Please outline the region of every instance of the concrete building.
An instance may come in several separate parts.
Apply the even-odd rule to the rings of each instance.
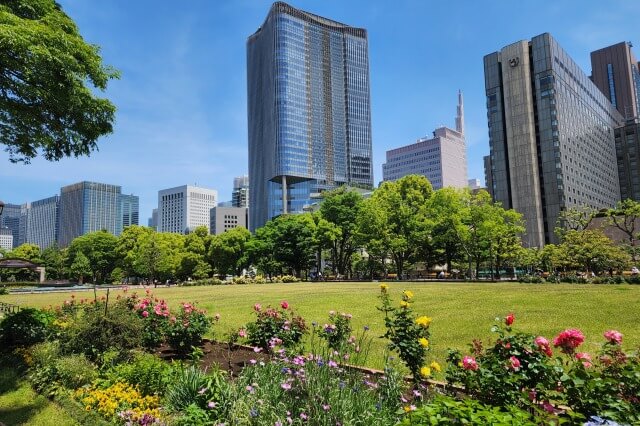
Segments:
[[[482,185],[480,179],[475,178],[473,179],[469,179],[468,182],[468,188],[473,191],[473,190],[477,190],[482,188]]]
[[[238,227],[242,227],[247,228],[248,210],[246,207],[222,207],[218,206],[211,209],[210,212],[210,233],[216,235],[222,234],[228,230]]]
[[[232,196],[232,206],[235,207],[245,207],[245,208],[249,206],[249,178],[247,174],[243,176],[234,178],[234,182]]]
[[[60,215],[58,243],[60,247],[67,247],[74,238],[95,231],[105,230],[115,235],[119,235],[122,227],[122,219],[121,186],[84,181],[61,188],[60,201]]]
[[[152,210],[152,215],[148,220],[148,226],[154,229],[155,230],[157,230],[158,218],[158,210],[157,208]]]
[[[315,194],[346,184],[368,188],[373,186],[368,47],[368,37],[365,29],[353,27],[294,8],[284,2],[275,2],[263,24],[247,41],[248,124],[250,201],[249,224],[251,230],[261,227],[270,219],[284,213],[301,212]]]
[[[484,156],[483,159],[484,166],[485,184],[487,191],[491,196],[495,202],[494,191],[494,185],[492,176],[491,156]]]
[[[9,251],[13,249],[13,233],[11,229],[7,228],[0,228],[0,249],[4,250]]]
[[[187,185],[162,190],[158,192],[158,213],[157,232],[170,232],[183,234],[187,234],[199,226],[206,226],[208,230],[210,226],[210,210],[217,205],[218,194],[216,190]]]
[[[640,119],[636,118],[628,121],[625,125],[615,129],[615,141],[617,160],[621,199],[624,200],[630,198],[636,201],[640,202],[640,171],[639,167],[640,157]]]
[[[139,225],[139,197],[134,195],[128,195],[124,194],[120,196],[121,204],[121,230],[131,225]]]
[[[21,209],[21,205],[17,204],[5,204],[5,206],[2,214],[0,217],[0,228],[5,229],[10,229],[12,236],[12,248],[19,246],[20,236],[20,225]]]
[[[522,240],[528,247],[539,247],[556,241],[554,231],[560,211],[573,207],[584,206],[596,209],[613,207],[620,197],[614,137],[614,130],[622,121],[621,115],[597,87],[550,35],[546,33],[535,37],[530,41],[519,41],[486,56],[484,60],[490,147],[490,169],[493,198],[507,208],[512,208],[523,214],[527,231]]]
[[[462,94],[459,92],[455,130],[445,127],[436,128],[431,139],[427,137],[419,139],[416,143],[391,150],[386,152],[386,161],[383,165],[383,181],[394,181],[411,174],[419,174],[427,177],[435,190],[446,187],[464,188],[468,186],[467,173],[466,150],[464,135],[464,119]]]
[[[617,109],[626,120],[632,120],[640,115],[640,79],[639,64],[631,49],[633,45],[629,42],[621,42],[613,45],[591,52],[592,80],[595,84]]]
[[[59,227],[59,218],[60,196],[57,195],[25,204],[24,226],[25,230],[25,242],[38,245],[41,249],[45,249],[56,243],[58,239]]]

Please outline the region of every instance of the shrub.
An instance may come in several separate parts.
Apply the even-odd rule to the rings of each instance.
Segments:
[[[58,382],[64,387],[68,389],[76,389],[91,384],[94,380],[98,378],[98,373],[95,366],[91,362],[87,360],[85,356],[80,354],[81,355],[75,355],[65,356],[57,359],[55,363],[56,376]]]
[[[300,280],[300,279],[294,276],[289,275],[285,275],[281,277],[281,282],[284,283],[292,283],[299,282]]]
[[[0,323],[0,348],[5,349],[11,349],[17,347],[26,347],[44,341],[48,332],[48,327],[53,321],[55,317],[51,313],[31,308],[27,308],[14,313],[8,314]]]
[[[89,307],[81,312],[76,320],[63,330],[60,339],[64,353],[84,354],[90,361],[98,361],[102,353],[112,349],[117,351],[122,360],[127,357],[128,350],[141,347],[143,342],[143,324],[139,317],[124,304],[116,304],[106,309],[99,307]]]
[[[107,376],[112,383],[120,381],[125,381],[133,386],[137,386],[142,395],[163,395],[170,382],[173,371],[172,366],[155,355],[143,353],[136,353],[131,361],[116,366],[108,372]]]
[[[472,424],[470,425],[510,425],[533,426],[546,423],[540,423],[540,419],[535,419],[526,411],[513,407],[503,408],[486,405],[472,399],[467,399],[459,401],[449,397],[439,396],[428,403],[414,410],[409,406],[407,414],[400,424],[404,426]]]
[[[206,373],[194,366],[189,366],[180,369],[172,381],[166,392],[165,399],[168,408],[174,412],[186,411],[192,415],[201,414],[195,407],[208,412],[210,420],[228,420],[228,412],[232,403],[231,386],[225,374],[218,370]]]
[[[57,379],[58,375],[56,366],[56,362],[60,355],[60,345],[56,342],[44,342],[32,346],[29,351],[27,364],[29,365],[29,379],[34,388],[40,393],[50,396],[54,396],[58,390]]]
[[[430,334],[429,329],[431,318],[424,316],[417,317],[411,308],[413,293],[407,290],[403,292],[399,308],[392,307],[390,299],[387,291],[388,285],[384,283],[380,285],[381,291],[380,298],[382,305],[378,309],[385,313],[385,321],[386,331],[383,337],[390,339],[389,348],[395,350],[411,372],[415,382],[421,377],[427,377],[431,375],[431,367],[426,365],[426,359],[430,344],[429,340]]]
[[[192,347],[200,345],[204,334],[212,327],[212,319],[206,316],[206,311],[197,309],[193,304],[187,303],[183,303],[178,314],[174,317],[171,317],[167,327],[167,342],[177,351],[184,353],[190,352]],[[216,321],[220,316],[216,316]]]
[[[263,310],[260,304],[255,304],[254,309],[256,316],[256,321],[246,325],[249,344],[268,350],[280,345],[287,348],[292,347],[300,342],[307,329],[304,319],[294,313],[287,302],[283,301],[278,309],[269,306]]]
[[[9,292],[8,288],[4,285],[0,285],[0,295],[5,295],[9,294]]]
[[[142,343],[145,348],[152,349],[164,342],[169,324],[170,312],[165,300],[152,300],[149,296],[134,304],[132,308],[136,313],[142,322],[143,326]]]
[[[518,281],[522,283],[532,283],[536,284],[545,283],[546,281],[544,277],[533,275],[523,275],[518,278]]]

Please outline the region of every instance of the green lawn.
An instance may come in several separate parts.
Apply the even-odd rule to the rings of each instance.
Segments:
[[[624,334],[624,347],[630,351],[640,347],[640,286],[624,285],[593,285],[494,283],[399,283],[391,282],[389,290],[393,299],[398,302],[402,289],[411,289],[415,295],[413,307],[418,314],[432,317],[432,354],[438,361],[444,361],[447,348],[465,349],[474,338],[488,339],[491,335],[490,329],[495,318],[514,312],[516,316],[515,327],[519,330],[543,335],[549,338],[566,328],[579,328],[586,334],[585,351],[593,352],[597,350],[605,330],[616,329]],[[377,310],[379,290],[378,283],[299,283],[285,284],[159,288],[154,290],[154,294],[167,300],[170,307],[181,301],[195,302],[211,314],[220,313],[221,319],[214,329],[215,337],[222,338],[226,332],[251,320],[253,303],[276,305],[284,299],[309,322],[325,323],[330,310],[353,313],[354,326],[358,329],[370,325],[372,336],[377,337],[383,334],[382,314]],[[48,294],[28,294],[0,296],[0,301],[38,307],[59,304],[71,296],[68,292]],[[381,367],[384,342],[380,339],[374,339],[374,348],[368,364],[374,367]],[[78,292],[75,298],[93,298],[93,292]],[[111,292],[111,298],[122,292]]]

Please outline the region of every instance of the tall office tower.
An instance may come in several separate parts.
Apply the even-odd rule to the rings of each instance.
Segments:
[[[57,195],[29,203],[27,203],[28,207],[25,217],[25,242],[38,245],[41,249],[45,249],[57,242],[59,227],[59,214],[60,196]]]
[[[95,231],[105,230],[115,235],[119,235],[121,228],[121,186],[84,181],[61,188],[60,203],[59,233],[58,242],[60,247],[67,247],[74,238]]]
[[[234,178],[234,183],[232,195],[232,207],[248,207],[249,197],[249,177],[246,175]]]
[[[426,137],[419,139],[416,143],[391,150],[386,152],[386,161],[383,165],[383,181],[393,181],[410,174],[419,174],[427,177],[435,190],[446,187],[464,188],[468,186],[467,173],[466,150],[463,126],[464,122],[462,94],[458,93],[458,105],[456,121],[456,130],[445,127],[437,128],[433,133],[433,138]]]
[[[121,204],[121,231],[125,228],[131,225],[139,225],[139,197],[134,195],[128,195],[124,194],[120,196]]]
[[[186,185],[173,188],[162,190],[158,192],[158,205],[157,228],[157,232],[170,232],[174,233],[187,234],[199,226],[206,226],[209,230],[210,222],[210,210],[217,205],[218,194],[216,190]]]
[[[491,171],[492,170],[491,161],[491,156],[483,156],[484,169],[485,181],[485,185],[488,193],[491,195],[492,199],[494,199],[494,186],[493,179]]]
[[[12,236],[12,243],[13,249],[19,245],[20,229],[21,205],[15,204],[6,204],[3,211],[2,215],[0,215],[0,228],[5,229],[10,229]]]
[[[613,207],[620,197],[614,137],[614,128],[623,120],[619,113],[588,77],[550,35],[546,33],[535,37],[530,41],[517,42],[486,56],[484,62],[488,116],[491,170],[494,200],[502,203],[505,208],[512,208],[523,214],[527,231],[522,240],[528,247],[540,247],[547,243],[557,242],[554,232],[561,211],[573,207],[586,206],[596,209]]]
[[[310,204],[314,195],[344,184],[353,186],[373,188],[368,48],[366,29],[351,27],[335,21],[296,9],[285,3],[275,2],[264,23],[247,41],[249,176],[250,188],[250,229],[254,230],[264,225],[269,219],[284,213],[302,212],[304,206]]]
[[[635,57],[631,49],[633,44],[626,42],[620,43],[591,52],[592,80],[601,91],[617,109],[624,118],[629,120],[639,116],[640,112],[640,64]]]
[[[148,219],[148,226],[154,229],[155,230],[157,230],[158,222],[158,209],[156,208],[157,209],[152,209],[152,214],[151,218]]]
[[[628,120],[624,126],[615,129],[615,139],[621,197],[622,200],[629,199],[640,202],[640,171],[639,167],[640,155],[640,118],[635,118],[631,120]]]

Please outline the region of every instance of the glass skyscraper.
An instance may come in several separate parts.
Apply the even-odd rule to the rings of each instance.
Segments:
[[[301,212],[319,192],[345,184],[367,188],[373,188],[369,76],[367,33],[365,29],[351,27],[292,7],[286,3],[276,2],[272,6],[264,23],[247,41],[249,167],[250,197],[250,230],[262,227],[269,219],[284,213]]]

